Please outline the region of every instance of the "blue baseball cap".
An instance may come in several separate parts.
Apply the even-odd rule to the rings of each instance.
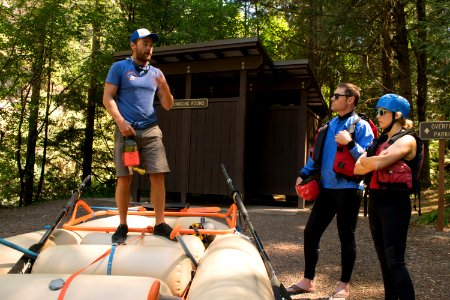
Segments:
[[[135,42],[136,38],[137,39],[148,37],[151,37],[153,41],[154,42],[158,42],[160,38],[159,37],[156,33],[152,33],[148,30],[144,28],[140,28],[142,29],[136,29],[138,30],[134,31],[130,37],[130,42]]]

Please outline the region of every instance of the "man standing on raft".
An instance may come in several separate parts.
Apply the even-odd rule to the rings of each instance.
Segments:
[[[117,181],[115,196],[120,218],[120,224],[112,237],[112,243],[122,243],[126,241],[128,231],[127,220],[127,213],[130,200],[130,188],[132,180],[132,175],[122,161],[122,155],[125,139],[133,137],[137,144],[142,166],[148,172],[151,187],[150,198],[155,211],[155,219],[154,234],[169,238],[172,228],[164,221],[165,195],[165,173],[170,172],[164,146],[162,142],[162,133],[157,124],[157,118],[154,103],[155,94],[157,94],[162,107],[167,110],[171,109],[174,100],[166,80],[162,72],[149,64],[153,51],[154,43],[158,42],[160,36],[143,28],[134,31],[130,38],[130,44],[132,51],[132,56],[124,60],[114,63],[111,67],[106,79],[103,98],[103,103],[106,109],[116,123],[115,129],[114,160],[116,169]]]

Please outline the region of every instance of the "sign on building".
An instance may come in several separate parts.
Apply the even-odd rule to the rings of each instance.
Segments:
[[[175,99],[173,104],[172,109],[177,109],[196,108],[207,108],[208,106],[208,99],[206,98],[200,98],[196,99]]]

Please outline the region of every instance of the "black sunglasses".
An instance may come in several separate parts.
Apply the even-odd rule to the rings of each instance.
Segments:
[[[384,116],[388,110],[377,110],[376,112],[376,116]]]
[[[338,99],[340,96],[351,97],[348,95],[335,93],[331,96],[334,97],[336,99]]]

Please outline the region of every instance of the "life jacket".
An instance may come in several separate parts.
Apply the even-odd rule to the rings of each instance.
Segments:
[[[412,190],[412,169],[403,158],[394,163],[380,170],[377,170],[373,172],[369,185],[369,189],[384,189],[388,188],[395,189],[403,189]],[[388,141],[386,141],[379,146],[375,153],[377,155],[384,150],[388,148],[393,144]]]
[[[355,176],[353,172],[355,165],[355,160],[346,145],[338,145],[337,148],[335,160],[334,159],[333,169],[337,176],[350,180],[358,182],[362,180],[362,176]],[[324,145],[329,125],[329,121],[319,129],[316,134],[315,139],[313,145],[311,149],[311,156],[315,166],[320,168]],[[357,124],[361,119],[358,114],[354,121],[352,123],[347,129],[351,134],[354,141],[354,132]],[[372,121],[374,129],[370,126],[374,135],[378,135],[378,130]],[[368,118],[365,115],[364,118]]]
[[[316,133],[312,147],[310,149],[311,156],[315,166],[320,167],[323,150],[326,137],[329,125],[329,121],[327,123],[320,127]],[[377,128],[371,119],[368,118],[366,114],[362,113],[358,113],[357,116],[358,116],[353,123],[347,130],[349,130],[352,125],[354,125],[353,130],[353,134],[354,136],[354,131],[356,124],[360,119],[360,118],[368,122],[372,131],[374,138],[378,137],[379,133]]]
[[[328,130],[329,122],[328,122],[321,127],[320,127],[316,133],[315,137],[314,142],[311,148],[311,156],[315,166],[320,167],[322,158],[323,148]]]
[[[338,176],[343,177],[349,180],[354,180],[361,181],[362,177],[355,178],[353,173],[355,166],[356,161],[355,160],[347,146],[345,145],[338,144],[334,161],[333,166],[333,170]],[[356,124],[360,121],[361,117],[356,117],[350,126],[346,130],[351,134],[353,141],[354,139]]]
[[[381,170],[378,170],[370,173],[366,176],[365,181],[368,185],[370,189],[384,189],[388,188],[395,189],[404,189],[415,195],[415,202],[418,197],[419,203],[419,215],[421,215],[420,185],[421,186],[420,176],[424,158],[424,149],[423,142],[413,130],[404,130],[394,135],[387,142],[387,135],[382,135],[378,138],[374,140],[372,144],[367,151],[367,157],[378,155],[383,150],[387,148],[400,138],[408,134],[413,136],[416,141],[416,155],[412,160],[408,161],[402,159],[391,165]],[[414,209],[416,209],[416,204],[414,201]]]
[[[362,119],[368,122],[371,129],[373,133],[374,137],[374,138],[378,138],[379,134],[378,128],[376,126],[372,120],[364,113],[358,113],[358,116]]]

